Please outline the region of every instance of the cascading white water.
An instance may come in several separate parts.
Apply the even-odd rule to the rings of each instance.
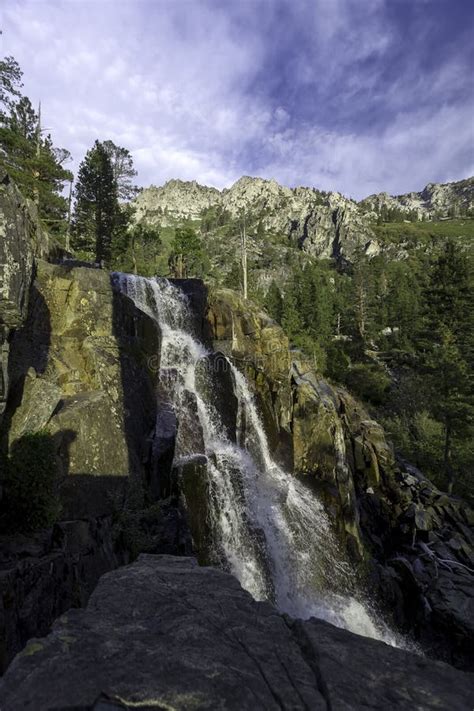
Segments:
[[[196,367],[209,353],[193,334],[191,313],[185,293],[164,279],[150,279],[117,273],[116,280],[117,287],[132,299],[138,308],[158,321],[162,334],[160,381],[175,410],[179,423],[176,450],[177,460],[200,454],[206,455],[210,491],[209,504],[216,556],[257,600],[272,600],[280,610],[298,618],[319,617],[357,633],[395,644],[395,637],[355,594],[356,587],[353,573],[338,545],[323,507],[315,495],[300,481],[286,472],[273,460],[255,402],[244,375],[229,362],[239,409],[239,419],[246,422],[239,445],[229,440],[219,412],[196,386]]]

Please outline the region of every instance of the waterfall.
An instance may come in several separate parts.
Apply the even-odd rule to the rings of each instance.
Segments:
[[[322,503],[300,480],[283,470],[273,459],[253,395],[243,374],[226,359],[238,404],[238,420],[241,425],[238,442],[230,441],[220,412],[197,386],[195,369],[210,353],[193,332],[193,321],[187,298],[183,292],[165,279],[152,279],[116,273],[115,286],[131,298],[137,307],[158,322],[162,335],[160,370],[161,394],[175,410],[179,424],[176,447],[176,464],[198,455],[205,455],[209,492],[209,505],[215,560],[232,572],[255,599],[272,601],[280,610],[298,618],[318,617],[357,633],[395,644],[395,637],[358,593],[354,574],[337,541]]]

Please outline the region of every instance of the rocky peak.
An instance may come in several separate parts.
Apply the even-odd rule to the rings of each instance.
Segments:
[[[233,215],[236,216],[243,210],[247,212],[264,211],[268,212],[273,211],[281,207],[292,198],[292,191],[288,188],[281,186],[274,180],[269,180],[244,176],[228,189],[223,191],[222,196],[222,204],[224,208]]]
[[[219,203],[220,199],[220,191],[212,187],[203,186],[195,181],[183,181],[173,178],[160,187],[152,186],[140,193],[135,202],[137,221],[145,218],[147,222],[164,225],[175,219],[198,219],[203,210]]]
[[[474,176],[465,180],[443,184],[439,183],[428,183],[421,192],[412,192],[396,196],[392,196],[385,192],[372,195],[361,201],[359,205],[362,209],[380,215],[383,209],[396,210],[407,215],[415,213],[417,219],[431,219],[435,217],[444,217],[457,212],[461,215],[474,209]]]

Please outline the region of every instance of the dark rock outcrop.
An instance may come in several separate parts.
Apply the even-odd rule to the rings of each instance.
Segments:
[[[86,604],[100,577],[105,573],[127,563],[142,550],[173,555],[191,555],[192,544],[185,513],[178,496],[172,495],[145,508],[135,510],[127,508],[114,517],[106,516],[84,520],[65,521],[55,524],[52,528],[28,535],[0,536],[0,676],[13,658],[25,645],[30,638],[46,635],[55,619],[70,608],[82,607]]]
[[[399,628],[414,635],[427,653],[461,667],[472,669],[474,653],[474,513],[466,502],[440,491],[415,468],[395,460],[381,427],[371,419],[360,405],[344,391],[338,391],[340,416],[345,426],[348,459],[355,490],[359,525],[370,568],[368,585],[377,591],[385,607]]]
[[[234,384],[229,362],[222,353],[214,352],[203,357],[195,366],[197,392],[220,414],[226,435],[231,441],[236,441],[237,433],[237,425],[238,403],[234,391]]]
[[[72,610],[57,621],[51,634],[45,639],[31,640],[25,650],[15,659],[0,685],[0,698],[7,711],[59,709],[128,709],[140,707],[152,710],[225,709],[333,709],[445,709],[460,711],[471,709],[474,690],[474,677],[447,666],[345,631],[318,620],[296,621],[277,613],[270,604],[255,602],[233,577],[216,569],[198,567],[193,559],[142,555],[136,563],[104,576],[92,596],[86,610]],[[102,705],[95,701],[102,695]]]
[[[31,536],[0,537],[0,674],[4,671],[10,661],[24,646],[30,638],[46,634],[55,619],[72,606],[77,607],[84,605],[99,579],[106,572],[128,561],[126,551],[120,551],[115,544],[111,518],[105,517],[97,520],[63,522],[50,529]]]
[[[191,542],[178,497],[169,486],[174,448],[175,426],[164,432],[163,417],[158,417],[156,388],[160,342],[160,334],[156,322],[137,309],[131,300],[115,291],[108,272],[70,264],[50,264],[35,256],[34,280],[30,287],[27,277],[23,284],[27,306],[10,337],[9,396],[0,434],[4,451],[8,452],[26,434],[42,431],[54,442],[59,472],[58,488],[62,503],[61,522],[49,531],[26,537],[2,537],[0,604],[3,616],[0,628],[3,667],[31,636],[44,635],[55,618],[69,607],[84,604],[101,574],[119,565],[141,550],[175,553],[190,553]],[[0,521],[8,505],[8,487],[4,487],[0,470]]]

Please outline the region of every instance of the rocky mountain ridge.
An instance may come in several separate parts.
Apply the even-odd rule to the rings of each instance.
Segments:
[[[153,185],[142,190],[136,201],[136,205],[139,216],[156,206],[174,217],[197,217],[204,208],[218,205],[235,215],[244,209],[248,210],[253,203],[263,203],[268,208],[288,207],[289,211],[297,209],[303,205],[324,204],[333,208],[355,205],[364,207],[371,206],[378,213],[377,206],[385,204],[408,210],[417,209],[431,217],[436,210],[447,211],[457,202],[468,210],[474,206],[474,177],[447,183],[429,183],[421,191],[395,195],[382,192],[370,195],[358,202],[336,191],[326,192],[312,187],[300,186],[292,188],[281,185],[275,180],[249,176],[242,176],[229,188],[219,189],[199,184],[197,181],[183,181],[179,179],[172,179],[160,186]]]
[[[385,192],[369,196],[358,203],[363,209],[367,209],[377,215],[381,215],[383,208],[399,210],[407,216],[414,212],[417,220],[427,219],[429,220],[438,217],[454,216],[468,213],[474,209],[474,176],[463,180],[444,184],[436,183],[429,183],[421,192],[413,192],[396,196],[392,196]]]
[[[386,217],[388,213],[396,214],[399,220],[427,220],[470,213],[474,208],[474,178],[447,184],[429,184],[420,192],[393,197],[385,193],[370,196],[358,203],[337,192],[324,192],[308,187],[287,188],[273,180],[244,176],[229,188],[222,190],[201,185],[194,181],[171,180],[159,187],[153,186],[142,191],[135,201],[136,220],[159,226],[174,226],[187,220],[200,220],[204,211],[212,208],[234,220],[245,216],[250,224],[268,234],[281,235],[313,257],[326,259],[351,260],[358,249],[362,249],[370,256],[380,253],[384,246],[373,229],[375,224]]]

